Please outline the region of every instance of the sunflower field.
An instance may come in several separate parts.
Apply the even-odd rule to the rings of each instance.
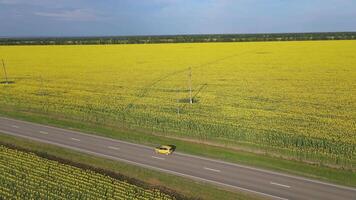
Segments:
[[[68,165],[62,164],[56,161],[49,160],[39,157],[34,154],[19,151],[0,146],[0,198],[7,199],[61,199],[65,200],[70,199],[119,199],[126,200],[130,199],[135,200],[170,200],[174,198],[162,193],[158,190],[152,190],[144,189],[126,182],[117,180],[112,178],[89,170],[82,169]]]
[[[332,164],[355,167],[356,160],[356,41],[302,41],[294,42],[209,43],[116,45],[18,46],[0,46],[0,59],[4,59],[9,83],[7,85],[3,69],[0,74],[0,110],[13,107],[23,111],[45,114],[55,117],[112,126],[147,129],[163,136],[168,136],[245,146],[279,152],[289,152],[287,155],[319,161],[327,161]]]

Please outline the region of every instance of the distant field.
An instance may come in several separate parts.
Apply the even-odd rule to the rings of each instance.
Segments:
[[[244,146],[251,148],[263,149],[268,148],[274,152],[296,156],[318,161],[327,161],[337,165],[356,166],[356,41],[321,41],[319,42],[284,42],[236,43],[170,44],[129,45],[75,46],[0,46],[0,58],[5,60],[9,77],[13,84],[0,84],[0,108],[14,107],[31,112],[46,113],[53,116],[120,127],[140,127],[164,135]],[[194,103],[189,105],[189,67],[192,67],[192,82]],[[4,82],[3,71],[0,75]]]
[[[156,190],[147,190],[128,183],[124,181],[120,181],[112,178],[89,170],[85,170],[42,158],[31,153],[27,153],[10,149],[0,145],[0,196],[5,199],[126,199],[159,200],[167,200],[176,199]]]

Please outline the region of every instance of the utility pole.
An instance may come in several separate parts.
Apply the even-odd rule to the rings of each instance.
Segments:
[[[179,99],[177,99],[177,111],[178,117],[180,114],[179,101]]]
[[[5,76],[6,82],[7,85],[8,83],[8,79],[6,69],[4,60],[2,58],[2,63]]]
[[[193,104],[192,93],[192,70],[190,66],[189,68],[189,92],[190,100],[190,104]]]

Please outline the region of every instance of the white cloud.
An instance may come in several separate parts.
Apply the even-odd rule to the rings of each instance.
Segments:
[[[102,19],[102,17],[96,12],[89,9],[77,9],[73,10],[69,10],[52,12],[35,12],[34,14],[38,16],[50,18],[57,20],[72,21],[96,21]]]
[[[0,5],[3,4],[3,5],[14,6],[14,7],[19,6],[32,6],[44,8],[61,8],[67,6],[74,7],[79,5],[83,5],[83,4],[82,0],[0,0]]]
[[[17,0],[0,0],[0,4],[17,4],[20,2]]]
[[[52,1],[44,0],[0,0],[0,4],[17,5],[39,5],[49,3]],[[58,2],[59,1],[54,1],[54,2]],[[51,2],[53,3],[53,1]]]

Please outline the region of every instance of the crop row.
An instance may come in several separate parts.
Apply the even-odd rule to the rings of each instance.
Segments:
[[[167,195],[162,193],[158,190],[154,189],[150,190],[139,187],[89,170],[85,170],[75,167],[59,163],[55,161],[44,159],[30,153],[21,152],[16,150],[9,149],[0,145],[0,197],[7,199],[96,199],[127,199],[150,200],[164,200],[175,199]]]

